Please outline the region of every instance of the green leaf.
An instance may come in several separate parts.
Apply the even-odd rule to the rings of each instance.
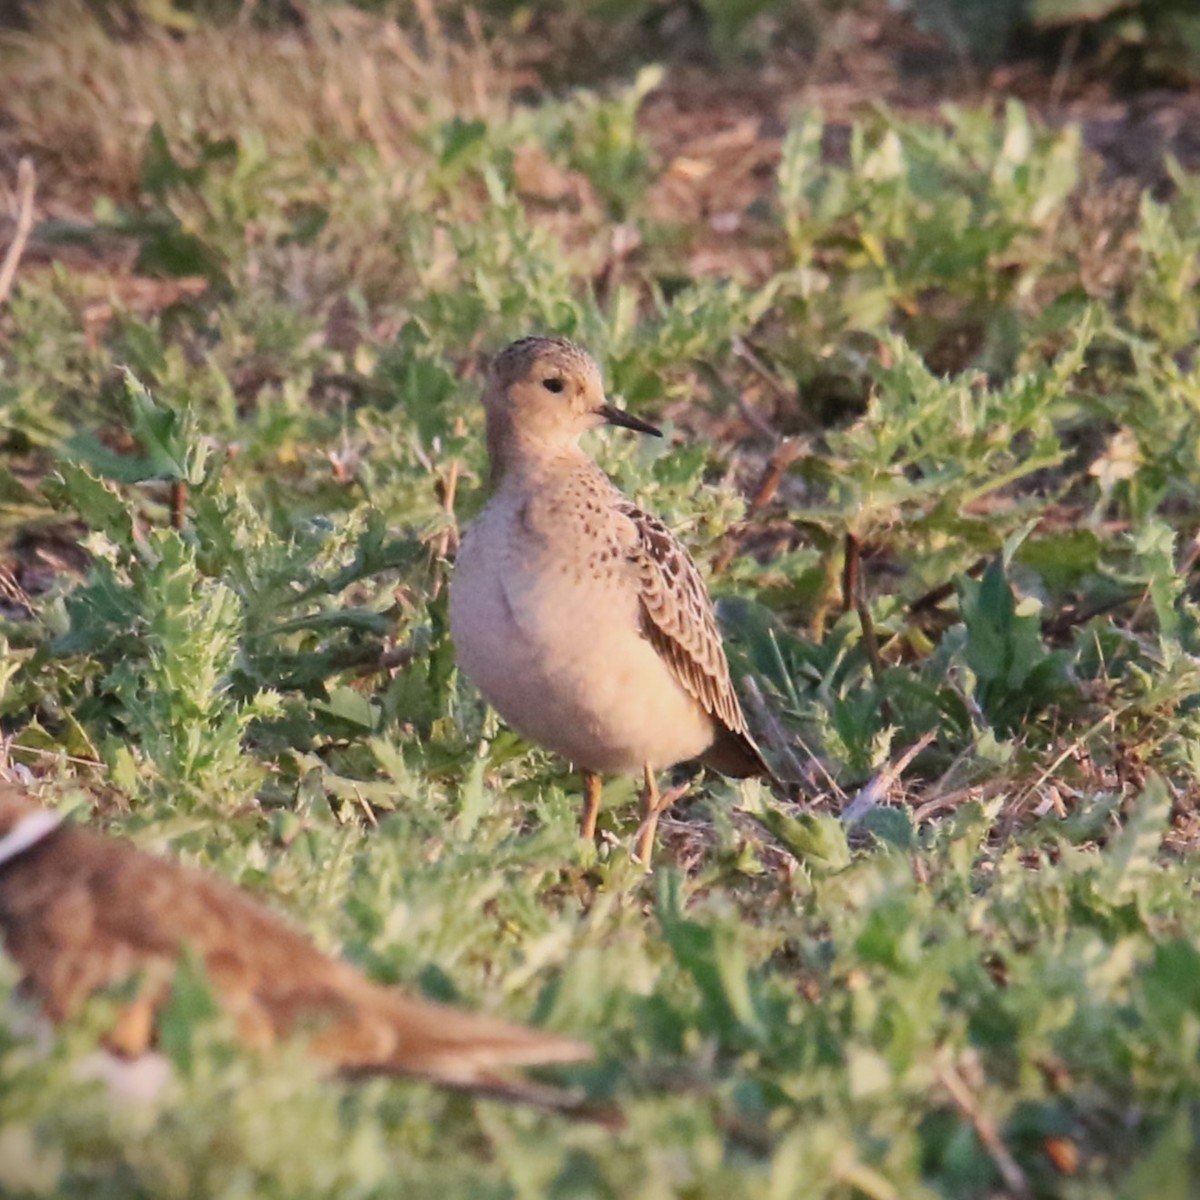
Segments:
[[[117,454],[92,434],[80,433],[68,440],[65,447],[72,457],[110,479],[125,483],[136,483],[154,480],[186,482],[196,487],[203,482],[211,450],[210,442],[200,436],[194,416],[188,411],[178,412],[159,404],[130,371],[124,373],[125,397],[129,410],[128,429],[142,451],[140,455]]]
[[[915,848],[916,843],[915,832],[908,809],[877,806],[870,809],[858,824],[859,828],[865,830],[881,842],[903,851],[909,851]]]
[[[148,227],[142,237],[135,268],[141,274],[152,277],[201,277],[227,288],[229,284],[222,255],[198,234],[185,230],[175,223],[167,223]]]
[[[159,1012],[156,1024],[159,1045],[176,1069],[187,1075],[193,1069],[196,1027],[211,1022],[219,1012],[203,964],[192,954],[186,953],[180,957],[174,973],[169,999]]]
[[[141,172],[141,188],[155,199],[162,200],[180,184],[194,182],[171,153],[161,124],[155,120],[147,134]]]
[[[440,131],[441,139],[440,165],[444,168],[453,164],[483,142],[487,133],[487,124],[481,120],[465,120],[457,116],[442,126]]]
[[[761,1021],[754,1002],[752,985],[741,930],[730,924],[705,925],[678,915],[678,883],[665,881],[660,886],[658,913],[664,936],[678,964],[691,975],[703,999],[708,1031],[717,1034],[725,1044],[740,1039],[748,1034],[756,1038],[762,1035]]]
[[[1150,1196],[1156,1200],[1193,1200],[1200,1166],[1197,1160],[1195,1118],[1187,1105],[1169,1114],[1145,1154],[1128,1173],[1117,1194],[1120,1200],[1147,1200]]]
[[[339,687],[332,692],[328,702],[314,702],[313,707],[315,711],[322,712],[339,720],[363,730],[373,731],[377,727],[379,712],[377,706],[372,705],[360,692],[348,687]]]
[[[1002,559],[993,560],[979,583],[963,577],[958,581],[963,619],[968,634],[963,655],[978,681],[977,699],[998,732],[1007,732],[1028,712],[1049,702],[1059,687],[1061,658],[1046,650],[1041,634],[1040,604],[1030,599],[1019,604],[1006,578]]]
[[[1149,595],[1162,638],[1166,640],[1177,641],[1180,633],[1180,622],[1177,604],[1185,589],[1185,583],[1175,566],[1175,532],[1163,520],[1151,519],[1141,526],[1134,535],[1134,550],[1148,579]]]
[[[1200,950],[1183,938],[1175,938],[1155,946],[1153,961],[1139,976],[1149,1017],[1155,1027],[1160,1027],[1170,1036],[1179,1037],[1186,1021],[1200,1018]]]
[[[1172,798],[1166,784],[1158,774],[1151,774],[1148,778],[1141,794],[1134,802],[1122,829],[1112,840],[1106,852],[1106,876],[1109,894],[1119,903],[1137,895],[1146,878],[1159,872],[1158,852],[1169,825]]]
[[[1053,533],[1049,536],[1031,537],[1023,542],[1016,554],[1016,561],[1036,571],[1050,588],[1059,593],[1077,585],[1084,577],[1098,571],[1102,544],[1095,531],[1083,527]]]
[[[763,822],[805,866],[820,873],[840,871],[850,863],[850,853],[844,828],[838,818],[824,814],[803,813],[793,816],[769,806],[762,815]]]
[[[44,482],[43,488],[51,501],[60,506],[70,505],[91,530],[102,533],[117,545],[127,550],[132,549],[136,538],[132,513],[115,488],[99,479],[84,466],[67,461],[59,464],[57,475]]]

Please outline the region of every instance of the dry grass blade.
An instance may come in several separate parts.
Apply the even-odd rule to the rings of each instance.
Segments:
[[[971,1124],[985,1149],[991,1158],[1009,1193],[1018,1200],[1031,1200],[1033,1194],[1024,1173],[1005,1145],[991,1117],[983,1110],[958,1070],[953,1065],[945,1065],[939,1069],[937,1077],[956,1107]]]
[[[424,53],[395,23],[350,10],[310,12],[302,31],[266,32],[243,26],[206,25],[181,40],[158,30],[127,40],[112,39],[86,7],[72,1],[38,7],[29,32],[7,32],[0,41],[0,57],[6,81],[6,110],[21,144],[86,190],[128,198],[138,189],[146,134],[157,121],[171,145],[257,133],[276,157],[305,152],[317,144],[338,155],[366,143],[387,163],[402,164],[413,160],[414,133],[440,121],[497,115],[507,103],[508,86],[494,53],[478,37],[465,44],[438,37],[436,53]]]
[[[10,294],[20,260],[33,225],[33,204],[36,181],[36,175],[32,159],[27,156],[21,159],[18,165],[16,195],[16,223],[13,236],[0,267],[0,305],[5,304]]]
[[[843,823],[851,824],[860,820],[882,800],[886,797],[912,760],[935,740],[938,731],[932,730],[926,732],[893,763],[889,764],[875,775],[855,796],[851,803],[842,813]]]

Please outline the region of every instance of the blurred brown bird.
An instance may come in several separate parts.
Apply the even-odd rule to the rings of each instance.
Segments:
[[[157,1013],[168,1000],[180,955],[190,951],[204,967],[212,992],[245,1043],[261,1049],[293,1034],[307,1036],[310,1053],[343,1074],[403,1073],[455,1088],[557,1108],[571,1108],[575,1103],[561,1089],[505,1078],[495,1073],[512,1066],[577,1062],[591,1058],[589,1047],[564,1037],[408,997],[373,983],[349,965],[325,956],[286,922],[229,884],[138,850],[118,840],[65,823],[17,787],[0,781],[0,929],[6,949],[23,973],[23,984],[54,1022],[73,1016],[96,991],[137,976],[136,997],[122,1008],[105,1045],[125,1058],[141,1055],[153,1046]]]

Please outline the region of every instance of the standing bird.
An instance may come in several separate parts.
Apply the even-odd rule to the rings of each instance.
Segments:
[[[654,773],[692,758],[737,778],[771,774],[748,728],[734,690],[710,598],[688,551],[662,522],[632,504],[578,445],[581,434],[606,423],[661,437],[660,430],[606,403],[599,366],[589,354],[563,337],[528,337],[509,345],[493,361],[483,400],[493,496],[468,531],[458,554],[450,590],[450,621],[459,664],[505,721],[530,740],[553,750],[582,770],[586,787],[581,836],[593,838],[600,801],[600,773],[643,773],[643,819],[635,853],[648,866],[662,802]]]
[[[348,964],[325,956],[289,924],[233,886],[66,822],[11,784],[0,782],[0,930],[6,951],[23,973],[22,983],[48,1017],[57,1022],[76,1014],[93,993],[134,978],[137,987],[104,1040],[120,1059],[139,1059],[152,1049],[158,1012],[167,1003],[180,958],[189,952],[203,965],[214,995],[245,1043],[262,1049],[289,1035],[306,1036],[313,1057],[346,1074],[403,1073],[466,1090],[564,1108],[575,1106],[559,1089],[504,1078],[496,1072],[510,1066],[581,1061],[592,1057],[588,1047],[564,1037],[409,997],[373,983]]]

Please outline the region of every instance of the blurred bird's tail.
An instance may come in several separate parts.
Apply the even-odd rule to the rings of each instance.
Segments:
[[[355,1016],[316,1037],[312,1048],[346,1075],[399,1074],[422,1077],[436,1083],[481,1096],[527,1103],[538,1107],[613,1124],[621,1122],[614,1112],[589,1104],[573,1090],[509,1076],[506,1071],[522,1067],[579,1063],[593,1058],[591,1047],[569,1038],[492,1017],[398,995],[390,990],[370,985],[370,996],[358,996]]]

